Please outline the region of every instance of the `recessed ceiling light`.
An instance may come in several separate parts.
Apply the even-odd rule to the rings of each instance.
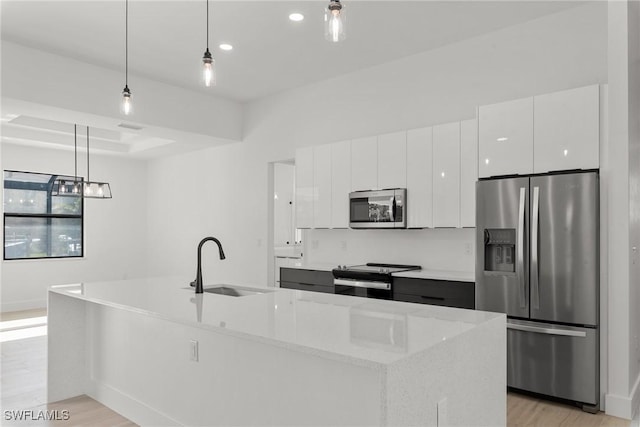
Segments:
[[[227,51],[229,51],[233,49],[233,46],[229,44],[224,43],[219,45],[220,49]]]
[[[297,22],[304,20],[304,15],[296,12],[297,13],[292,13],[289,15],[289,19],[292,21]]]

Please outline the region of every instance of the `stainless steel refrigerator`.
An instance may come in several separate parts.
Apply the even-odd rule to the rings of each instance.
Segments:
[[[507,383],[511,387],[582,403],[584,410],[596,410],[599,405],[599,199],[597,172],[573,173],[479,180],[476,188],[477,196],[476,309],[507,313],[507,323]]]

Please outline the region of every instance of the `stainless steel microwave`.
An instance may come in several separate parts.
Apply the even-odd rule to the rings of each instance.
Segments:
[[[372,191],[360,191],[349,193],[350,216],[349,225],[352,228],[406,228],[406,189],[392,189]]]

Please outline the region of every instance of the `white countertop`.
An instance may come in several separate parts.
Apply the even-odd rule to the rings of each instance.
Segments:
[[[483,323],[505,315],[485,312],[434,306],[276,288],[252,288],[268,292],[248,296],[236,297],[207,293],[196,295],[193,288],[187,288],[191,278],[168,278],[164,277],[52,286],[50,292],[109,306],[137,312],[199,327],[313,352],[319,355],[342,358],[356,363],[384,365],[400,360],[471,330]],[[206,288],[221,285],[205,285]]]
[[[402,272],[393,274],[394,277],[401,277],[425,279],[454,281],[471,282],[475,282],[475,272],[455,271],[439,270],[421,269],[423,270]],[[284,268],[293,268],[324,271],[331,271],[332,269],[337,267],[338,263],[318,263],[308,262],[301,259],[292,265],[288,265]]]

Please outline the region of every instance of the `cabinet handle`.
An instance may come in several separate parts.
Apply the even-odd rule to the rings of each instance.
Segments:
[[[421,298],[426,299],[434,300],[443,301],[446,299],[442,297],[441,297],[421,296]]]

